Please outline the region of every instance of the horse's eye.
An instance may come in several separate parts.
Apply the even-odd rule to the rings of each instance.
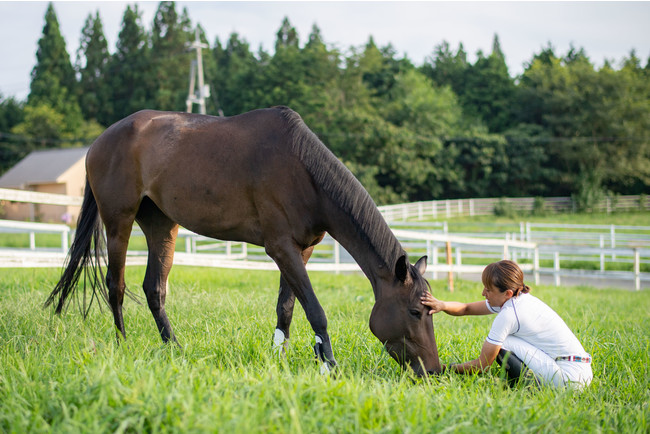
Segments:
[[[422,313],[420,310],[414,309],[409,309],[409,313],[414,317],[418,319],[420,319],[422,315]]]

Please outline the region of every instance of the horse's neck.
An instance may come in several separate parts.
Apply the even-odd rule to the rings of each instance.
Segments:
[[[400,243],[395,237],[376,207],[372,206],[361,214],[364,218],[373,219],[372,227],[366,227],[341,209],[331,209],[328,213],[330,223],[328,231],[332,237],[338,241],[352,256],[373,285],[373,289],[377,298],[378,284],[380,280],[392,279],[397,258],[403,253]]]

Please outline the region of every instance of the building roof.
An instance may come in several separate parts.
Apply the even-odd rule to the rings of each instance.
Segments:
[[[76,163],[85,158],[87,152],[89,148],[85,147],[82,148],[70,148],[33,151],[4,174],[0,179],[0,187],[7,188],[21,188],[27,185],[54,183],[58,182],[59,178]]]

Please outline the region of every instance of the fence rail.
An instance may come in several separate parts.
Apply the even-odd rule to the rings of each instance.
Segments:
[[[493,215],[498,207],[506,207],[518,212],[532,212],[537,209],[556,213],[565,212],[575,212],[578,208],[577,203],[570,197],[549,197],[545,198],[486,198],[443,200],[439,200],[380,206],[379,208],[387,222],[432,219],[447,219],[462,216],[470,216]],[[650,196],[640,195],[607,197],[593,205],[592,211],[609,213],[619,211],[650,210]]]
[[[531,271],[537,284],[540,274],[552,275],[555,284],[559,285],[563,276],[584,276],[632,280],[637,291],[641,288],[641,282],[650,281],[650,273],[641,272],[641,265],[650,264],[650,226],[581,225],[522,223],[505,231],[498,225],[482,224],[490,228],[482,233],[450,233],[447,222],[420,222],[407,220],[446,216],[491,214],[498,203],[508,200],[518,210],[531,210],[536,199],[471,199],[423,202],[379,207],[396,235],[410,254],[429,255],[428,270],[435,279],[439,273],[480,273],[487,263],[504,258],[516,259],[525,271]],[[22,249],[0,249],[0,267],[60,267],[64,262],[71,234],[70,228],[65,225],[0,220],[0,232],[21,232],[29,234],[29,247]],[[182,247],[175,254],[175,264],[251,269],[277,269],[262,249],[242,243],[228,242],[211,239],[181,228],[178,235]],[[308,266],[310,270],[341,272],[360,270],[350,256],[329,236],[316,249]],[[0,189],[0,199],[52,204],[80,204],[82,198],[63,199],[59,195]],[[621,210],[623,205],[629,209],[650,208],[644,196],[625,196],[618,198],[615,204],[605,204],[606,210]],[[36,247],[35,237],[37,233],[58,233],[61,238],[60,248]],[[594,270],[580,270],[561,268],[566,261],[586,261],[598,264]],[[129,251],[127,265],[146,264],[146,252]],[[452,247],[453,264],[440,260],[444,255],[446,242]],[[547,198],[547,202],[569,206],[570,198]],[[625,264],[631,271],[612,271],[611,264]],[[134,237],[143,235],[136,226],[133,232]]]

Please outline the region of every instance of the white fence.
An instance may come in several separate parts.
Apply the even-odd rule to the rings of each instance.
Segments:
[[[440,200],[381,206],[380,210],[387,222],[432,219],[447,219],[462,216],[494,215],[495,209],[500,206],[508,207],[517,212],[532,212],[538,205],[544,210],[550,212],[574,212],[578,209],[575,201],[569,197],[550,197],[537,199],[533,198],[489,198]],[[593,211],[610,213],[617,211],[650,210],[650,196],[643,196],[630,195],[610,197],[600,201],[593,207]],[[536,206],[536,200],[542,201]]]
[[[427,254],[429,258],[428,269],[435,280],[442,273],[468,274],[480,273],[487,263],[504,258],[516,259],[525,271],[532,272],[535,282],[539,283],[540,274],[552,276],[554,284],[559,285],[563,276],[595,277],[633,281],[635,290],[641,289],[641,282],[650,281],[650,273],[640,273],[641,265],[650,263],[650,227],[603,225],[568,225],[521,223],[508,231],[498,231],[488,225],[479,233],[450,233],[447,222],[421,223],[413,222],[405,223],[393,222],[393,231],[412,256]],[[67,225],[20,222],[0,220],[0,232],[21,232],[29,234],[29,247],[9,249],[0,247],[0,267],[60,267],[64,262],[71,234]],[[262,249],[242,243],[226,242],[212,239],[181,229],[178,237],[185,246],[177,248],[174,262],[178,264],[248,269],[277,269]],[[385,216],[405,218],[424,218],[426,211],[442,207],[452,216],[466,210],[474,215],[489,208],[485,203],[491,202],[493,207],[498,200],[490,199],[477,199],[482,205],[477,207],[477,202],[455,201],[441,201],[380,207]],[[358,267],[349,255],[332,239],[328,237],[317,248],[308,266],[310,270],[338,272],[359,271]],[[10,190],[0,189],[0,199],[10,200],[8,196],[13,195],[24,201],[43,203],[71,204],[56,195],[28,192],[23,192],[19,195]],[[36,235],[40,233],[55,233],[60,235],[60,247],[37,247]],[[592,270],[562,269],[561,264],[567,261],[596,261],[600,266]],[[130,250],[126,265],[146,264],[146,252]],[[609,269],[613,263],[623,264],[632,271],[616,271]],[[446,243],[452,248],[452,262],[447,258]],[[136,226],[132,236],[143,236]],[[81,198],[76,198],[74,204],[78,205]],[[540,266],[544,262],[552,266]]]

